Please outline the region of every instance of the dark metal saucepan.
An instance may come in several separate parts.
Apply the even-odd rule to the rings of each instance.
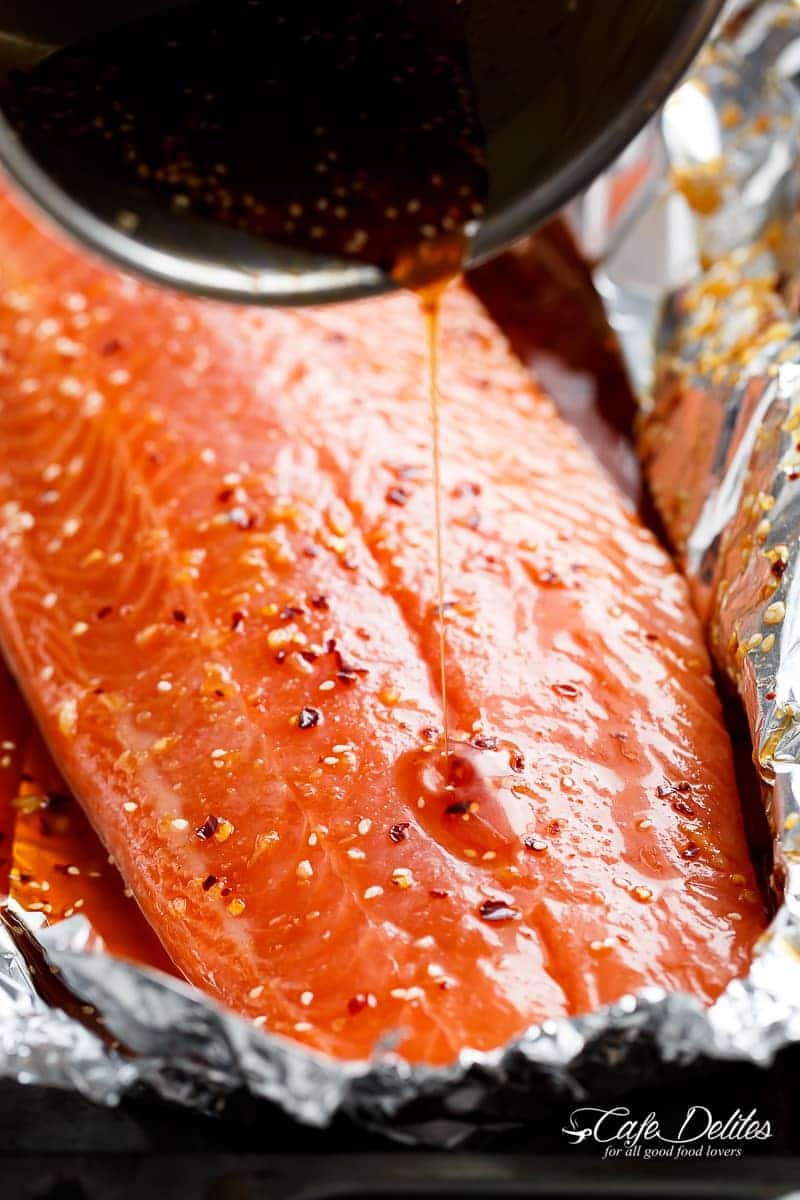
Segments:
[[[487,214],[473,243],[470,264],[486,260],[559,209],[620,152],[663,101],[693,59],[723,6],[723,0],[460,0],[464,3],[470,68],[487,141],[491,182]],[[176,288],[240,302],[302,304],[351,299],[390,289],[392,280],[376,267],[318,256],[274,244],[197,219],[187,220],[133,190],[132,185],[92,170],[91,163],[76,162],[68,180],[56,177],[41,152],[35,160],[0,114],[0,164],[41,209],[76,238],[130,270]],[[52,51],[121,21],[174,5],[173,0],[0,0],[0,73],[35,62]],[[135,231],[126,232],[114,218],[128,208],[142,215]],[[558,21],[558,9],[571,11],[571,21]]]

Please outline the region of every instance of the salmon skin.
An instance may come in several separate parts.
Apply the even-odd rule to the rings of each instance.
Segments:
[[[444,300],[442,370],[449,718],[455,753],[443,769],[425,328],[415,298],[406,295],[320,312],[245,311],[174,297],[96,266],[41,231],[4,198],[0,206],[0,420],[0,625],[3,647],[58,763],[174,962],[191,981],[263,1026],[340,1057],[362,1058],[388,1037],[409,1060],[446,1063],[463,1048],[491,1049],[545,1018],[586,1012],[648,983],[688,991],[708,1003],[746,967],[765,918],[745,844],[729,745],[700,628],[675,568],[555,413],[470,293],[453,287]]]

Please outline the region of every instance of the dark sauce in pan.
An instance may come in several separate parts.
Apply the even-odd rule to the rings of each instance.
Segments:
[[[64,172],[74,155],[161,198],[174,212],[192,214],[274,242],[375,265],[413,288],[458,272],[469,236],[486,208],[487,186],[485,147],[470,81],[461,4],[456,0],[374,0],[370,3],[322,0],[196,0],[123,25],[52,53],[30,71],[12,73],[1,97],[5,113],[32,151],[52,160],[53,145],[61,146]]]

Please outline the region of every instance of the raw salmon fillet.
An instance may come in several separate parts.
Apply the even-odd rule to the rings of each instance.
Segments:
[[[171,957],[190,980],[269,1029],[346,1058],[367,1055],[387,1036],[408,1059],[445,1063],[463,1047],[492,1048],[544,1018],[584,1012],[648,983],[687,990],[707,1002],[746,967],[765,918],[745,845],[730,749],[699,626],[675,568],[558,417],[467,290],[453,287],[444,301],[442,367],[449,713],[456,767],[443,775],[425,333],[417,302],[409,295],[316,312],[246,311],[175,297],[100,268],[39,230],[6,199],[0,201],[0,629],[3,647],[58,763]]]

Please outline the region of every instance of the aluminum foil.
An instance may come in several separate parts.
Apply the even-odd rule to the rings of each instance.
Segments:
[[[454,1146],[478,1130],[523,1126],[548,1113],[555,1102],[605,1097],[693,1073],[712,1060],[768,1064],[781,1047],[800,1038],[800,576],[793,551],[800,529],[800,242],[794,245],[797,205],[794,174],[800,142],[800,9],[791,3],[732,5],[729,22],[661,114],[572,210],[572,223],[586,252],[598,263],[596,281],[643,404],[642,448],[662,514],[709,626],[718,661],[744,698],[775,842],[775,887],[782,887],[780,905],[746,978],[733,982],[709,1010],[687,996],[652,989],[580,1019],[549,1021],[493,1054],[465,1051],[450,1069],[412,1068],[385,1050],[370,1061],[342,1065],[255,1028],[185,984],[108,957],[80,915],[45,929],[24,913],[0,931],[0,1076],[77,1091],[104,1105],[141,1090],[206,1113],[270,1105],[312,1127],[345,1118],[411,1143]]]

